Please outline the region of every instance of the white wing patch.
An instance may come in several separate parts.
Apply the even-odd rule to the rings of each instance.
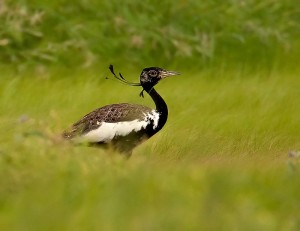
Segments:
[[[80,137],[80,141],[89,142],[108,142],[112,140],[115,136],[125,136],[132,132],[137,132],[145,128],[149,123],[153,122],[153,129],[155,129],[158,125],[159,115],[160,115],[156,110],[152,110],[151,113],[149,113],[145,114],[145,116],[143,120],[138,120],[138,119],[131,121],[112,123],[101,122],[101,126],[100,126],[96,129],[89,132],[85,134]]]

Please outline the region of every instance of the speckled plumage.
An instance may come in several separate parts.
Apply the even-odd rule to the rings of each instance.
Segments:
[[[75,123],[73,124],[71,128],[63,133],[63,136],[68,139],[71,139],[79,135],[85,134],[92,130],[96,129],[101,126],[102,122],[110,123],[114,123],[128,121],[132,121],[136,119],[143,120],[145,113],[151,113],[152,109],[141,105],[123,103],[120,104],[114,104],[105,106],[97,109],[91,112]]]

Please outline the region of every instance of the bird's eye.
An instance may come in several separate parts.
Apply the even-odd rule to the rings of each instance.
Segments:
[[[150,72],[149,70],[149,75],[152,77],[156,77],[157,75],[157,71],[153,70],[151,70]]]

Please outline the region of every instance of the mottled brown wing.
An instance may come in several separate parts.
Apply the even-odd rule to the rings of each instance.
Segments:
[[[102,122],[111,123],[121,122],[126,121],[131,121],[136,119],[143,120],[145,113],[150,113],[153,109],[140,105],[123,103],[121,104],[114,104],[105,106],[97,109],[91,112],[75,123],[73,124],[71,128],[63,133],[64,138],[71,139],[79,135],[84,134],[101,126]]]

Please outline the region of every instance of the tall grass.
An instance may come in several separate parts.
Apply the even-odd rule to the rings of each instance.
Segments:
[[[114,153],[108,153],[103,150],[79,146],[73,146],[60,140],[58,134],[71,123],[90,110],[101,105],[123,101],[152,105],[149,97],[142,99],[138,97],[139,90],[104,80],[94,73],[73,72],[68,74],[54,71],[46,74],[25,76],[21,74],[1,78],[0,117],[1,134],[0,139],[0,230],[7,230],[180,230],[184,229],[195,230],[203,229],[208,230],[298,230],[300,225],[298,216],[299,200],[299,153],[288,156],[288,152],[300,149],[300,132],[299,79],[296,73],[273,72],[268,75],[257,73],[249,76],[242,72],[186,73],[180,77],[171,78],[159,84],[157,88],[169,105],[170,116],[167,124],[161,132],[136,149],[131,159],[127,161]]]
[[[54,63],[58,65],[72,65],[87,66],[111,63],[117,63],[125,66],[124,59],[131,65],[145,65],[158,63],[165,65],[172,63],[178,65],[184,62],[186,66],[201,66],[231,60],[237,62],[244,62],[253,63],[258,60],[261,66],[270,65],[283,54],[291,52],[299,53],[291,47],[299,43],[299,18],[298,1],[294,0],[282,1],[267,0],[262,2],[254,0],[240,1],[222,1],[218,0],[210,1],[133,1],[120,3],[116,1],[44,1],[17,1],[4,0],[1,4],[0,16],[1,32],[0,46],[1,50],[0,57],[1,61],[7,63],[28,64]]]
[[[300,122],[299,59],[299,11],[297,0],[277,1],[268,0],[262,1],[144,1],[57,1],[5,1],[0,1],[0,130],[0,230],[233,230],[300,230],[299,207]],[[154,108],[153,102],[147,96],[143,99],[138,96],[140,89],[127,87],[105,79],[109,74],[107,67],[111,63],[130,80],[137,81],[140,70],[146,66],[156,65],[182,72],[182,75],[162,81],[157,88],[169,106],[169,119],[163,130],[134,150],[131,160],[124,160],[119,154],[89,147],[71,145],[60,138],[61,131],[92,109],[108,104],[121,102],[140,103]]]

